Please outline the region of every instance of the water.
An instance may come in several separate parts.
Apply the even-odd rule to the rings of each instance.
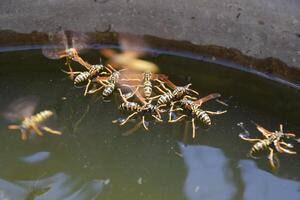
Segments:
[[[189,199],[193,200],[266,199],[278,200],[285,199],[293,200],[300,199],[300,156],[279,155],[281,166],[279,171],[273,173],[270,169],[266,157],[255,161],[246,157],[251,145],[237,136],[243,131],[237,124],[242,121],[252,137],[259,136],[252,121],[258,123],[271,130],[278,129],[280,123],[284,123],[284,130],[297,132],[300,136],[299,116],[300,108],[300,91],[251,74],[195,59],[162,54],[153,54],[149,59],[161,66],[162,72],[167,74],[172,81],[179,85],[183,85],[192,82],[194,88],[203,95],[219,91],[222,95],[221,100],[230,105],[227,107],[216,102],[207,102],[204,107],[212,111],[227,109],[227,114],[212,117],[213,125],[206,130],[198,121],[196,138],[191,140],[191,126],[188,137],[183,137],[185,122],[173,124],[150,124],[150,131],[139,130],[130,136],[124,137],[122,133],[134,126],[133,122],[122,128],[110,122],[124,116],[116,109],[118,102],[117,96],[113,97],[110,103],[97,101],[97,97],[83,97],[83,89],[74,88],[72,84],[60,70],[63,61],[50,60],[42,56],[41,50],[28,50],[0,54],[1,75],[0,88],[1,93],[0,104],[1,112],[14,99],[28,95],[38,95],[41,100],[37,110],[51,109],[56,111],[58,120],[52,124],[64,132],[62,136],[46,136],[22,141],[18,132],[8,131],[6,127],[8,122],[1,118],[0,123],[0,199],[131,199]],[[81,55],[92,63],[98,63],[98,51],[90,51]],[[295,144],[296,150],[300,152],[300,144]]]

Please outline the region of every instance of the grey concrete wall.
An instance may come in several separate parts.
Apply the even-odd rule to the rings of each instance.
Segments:
[[[173,0],[14,0],[0,0],[0,30],[8,29],[20,32],[26,32],[37,31],[44,32],[56,30],[60,27],[68,30],[93,32],[109,30],[117,32],[123,32],[152,35],[162,38],[190,41],[195,44],[208,45],[215,45],[242,50],[244,54],[260,58],[269,57],[278,58],[290,65],[300,68],[300,0],[294,0]]]

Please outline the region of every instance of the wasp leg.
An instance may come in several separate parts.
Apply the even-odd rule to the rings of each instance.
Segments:
[[[108,83],[108,81],[105,81],[107,83],[103,83],[105,82],[101,80],[98,79],[98,81],[102,86],[106,87]]]
[[[124,102],[126,103],[127,101],[127,97],[126,99],[122,92],[120,88],[118,88],[118,90],[123,101]]]
[[[162,122],[162,118],[160,112],[165,112],[163,111],[162,111],[158,109],[157,108],[156,113],[158,118],[161,119]]]
[[[134,91],[129,95],[128,96],[126,95],[126,98],[127,100],[133,97],[137,92],[139,88],[140,87],[136,87],[135,91]],[[123,95],[124,96],[125,98],[125,95]],[[120,90],[120,89],[119,88],[119,90]]]
[[[269,147],[270,152],[268,156],[268,159],[273,170],[277,168],[277,167],[274,161],[274,150],[273,149]]]
[[[34,130],[37,135],[42,136],[43,136],[43,134],[37,126],[33,125],[31,126],[33,130]]]
[[[170,123],[174,123],[180,120],[185,117],[187,117],[187,115],[182,115],[176,119],[172,120],[172,112],[169,112],[169,118],[168,122]]]
[[[163,94],[166,94],[166,92],[162,90],[162,89],[157,86],[154,86],[157,90]]]
[[[48,127],[44,126],[43,125],[42,129],[47,132],[53,134],[57,135],[61,135],[62,133],[62,132],[54,130]]]
[[[23,130],[25,129],[20,129],[21,133],[21,139],[23,140],[27,140],[27,131]]]
[[[144,128],[146,128],[144,129],[148,131],[149,130],[147,126],[146,125],[145,120],[145,116],[142,116],[142,122]]]
[[[292,154],[296,154],[296,152],[292,151],[289,150],[284,148],[281,146],[280,147],[280,142],[276,141],[275,140],[274,145],[275,147],[278,152],[283,153]]]
[[[161,95],[157,95],[157,96],[146,98],[150,100],[156,99],[160,97],[161,97]]]
[[[167,91],[167,92],[172,93],[172,91],[165,86],[165,85],[161,80],[160,83],[161,87]]]
[[[198,100],[196,99],[198,98],[194,97],[187,95],[183,96],[191,100]]]
[[[255,152],[251,150],[250,151],[247,155],[248,156],[254,159],[259,159],[259,157],[253,155]]]
[[[194,90],[189,88],[192,84],[191,83],[186,86],[188,89],[187,90],[197,95],[199,95],[199,93],[198,92]]]
[[[112,72],[113,71],[117,71],[109,64],[107,64],[106,68],[111,74]]]
[[[195,138],[195,118],[192,118],[192,137]]]
[[[180,101],[174,101],[171,103],[171,107],[169,111],[169,118],[168,122],[174,121],[172,119],[172,113],[176,111],[183,111],[183,109],[182,108],[178,108],[174,109],[174,105],[178,102]],[[161,104],[164,105],[166,104]]]
[[[262,140],[260,139],[252,138],[248,138],[244,136],[241,134],[238,136],[242,139],[246,141],[253,142],[258,142]]]
[[[9,125],[8,128],[9,129],[13,130],[20,129],[20,126],[18,125]]]
[[[86,96],[88,92],[89,87],[91,83],[91,80],[89,79],[85,89],[84,96]]]
[[[104,86],[102,86],[96,89],[89,90],[87,93],[89,94],[93,94],[101,90]]]
[[[291,144],[283,142],[279,142],[279,144],[284,146],[288,148],[292,148],[295,147]]]
[[[71,62],[69,58],[67,56],[66,60],[65,65],[67,65],[69,69],[69,72],[71,72],[70,76],[72,80],[73,78],[73,70],[71,66]]]
[[[217,112],[209,111],[204,111],[207,113],[211,115],[218,115],[223,114],[227,112],[227,110],[223,110],[225,111],[215,111]]]
[[[153,115],[151,116],[157,120],[157,121],[162,122],[163,122],[163,120],[157,116]]]
[[[292,137],[290,138],[295,138],[296,136],[296,134],[292,133],[284,133],[285,136],[289,138]]]
[[[188,117],[186,115],[182,115],[176,119],[174,120],[172,120],[172,113],[176,111],[181,111],[184,109],[180,108],[173,109],[175,108],[173,108],[175,103],[177,102],[173,102],[172,101],[171,106],[169,113],[169,117],[168,121],[169,123],[173,123],[178,121],[184,117]]]
[[[72,75],[76,75],[81,73],[83,72],[77,71],[70,71],[60,70],[63,72],[69,75],[74,74]]]
[[[76,72],[72,71],[72,69],[70,70],[69,68],[70,71],[69,72],[62,70],[61,71],[69,75],[70,79],[73,80],[74,80],[74,75],[77,75],[83,72],[78,72],[80,71]]]
[[[126,122],[127,124],[127,121],[135,115],[139,113],[137,112],[135,112],[133,113],[126,118],[122,123],[120,123],[121,126],[125,124]]]

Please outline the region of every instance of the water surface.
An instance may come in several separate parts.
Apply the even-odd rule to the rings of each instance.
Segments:
[[[0,86],[0,110],[4,111],[7,105],[16,98],[28,95],[36,95],[40,97],[40,103],[37,110],[52,109],[57,113],[55,126],[65,133],[61,136],[34,137],[27,141],[21,141],[19,133],[5,129],[8,122],[0,118],[0,199],[129,199],[189,199],[193,200],[204,199],[214,200],[263,199],[278,200],[284,199],[295,200],[300,199],[300,156],[279,155],[281,166],[278,172],[273,173],[268,166],[267,159],[251,160],[246,155],[252,145],[239,139],[238,135],[244,131],[236,124],[242,121],[253,137],[260,136],[252,122],[258,123],[271,130],[279,129],[279,123],[283,123],[285,131],[293,131],[300,135],[299,117],[300,107],[300,91],[252,74],[195,59],[156,53],[147,58],[160,66],[163,73],[167,74],[172,81],[179,85],[184,85],[190,82],[202,96],[216,91],[222,94],[221,100],[227,103],[228,107],[212,101],[203,106],[212,111],[227,109],[227,114],[212,117],[213,125],[207,129],[198,122],[196,139],[192,140],[190,136],[183,138],[185,122],[174,124],[150,124],[150,131],[139,130],[126,138],[121,134],[135,125],[134,121],[123,128],[110,122],[124,116],[117,109],[119,101],[117,95],[112,97],[110,102],[97,101],[97,96],[83,98],[83,89],[74,88],[71,82],[60,70],[64,63],[63,61],[50,60],[42,56],[41,50],[27,50],[0,54],[1,77]],[[92,50],[81,55],[91,63],[98,63],[98,51]],[[300,152],[299,144],[295,144],[296,150]]]

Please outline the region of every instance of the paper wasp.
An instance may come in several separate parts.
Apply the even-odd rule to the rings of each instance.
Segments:
[[[206,125],[210,126],[211,124],[211,120],[209,116],[210,115],[219,115],[224,113],[228,111],[220,111],[214,112],[201,109],[202,104],[210,100],[217,98],[221,96],[219,93],[214,93],[209,95],[208,95],[199,99],[195,101],[190,100],[190,99],[185,96],[181,99],[182,100],[172,102],[169,114],[169,118],[168,122],[172,123],[176,122],[185,117],[189,117],[186,115],[182,115],[176,119],[172,119],[172,116],[173,112],[178,111],[182,111],[186,110],[189,111],[192,118],[192,137],[195,138],[195,119],[198,119]],[[181,107],[184,107],[182,108],[174,108],[175,103],[180,103]]]
[[[91,65],[86,62],[85,68],[89,71],[85,71],[81,72],[79,71],[75,72],[71,71],[70,72],[62,71],[70,75],[70,77],[74,77],[74,75],[76,75],[74,79],[74,85],[77,86],[83,83],[87,82],[85,89],[84,96],[88,93],[91,82],[92,84],[93,79],[97,78],[99,76],[106,75],[110,75],[112,74],[112,70],[115,70],[109,65],[105,66],[101,64],[95,65]]]
[[[124,83],[124,79],[126,83],[126,73],[127,69],[117,70],[116,70],[113,68],[108,64],[109,67],[112,71],[111,75],[107,77],[99,77],[99,75],[96,79],[97,82],[101,84],[101,86],[96,89],[89,90],[88,93],[88,94],[92,94],[97,92],[103,89],[102,94],[103,97],[105,98],[109,96],[114,92],[117,87],[124,87],[126,86],[130,88],[130,86],[125,84]]]
[[[272,132],[266,129],[259,125],[256,125],[256,129],[257,128],[259,132],[261,132],[264,137],[263,139],[253,138],[248,138],[241,134],[239,135],[241,139],[254,143],[255,143],[250,150],[249,155],[250,157],[255,158],[254,154],[264,150],[269,150],[268,160],[272,168],[275,169],[279,167],[279,160],[277,160],[277,166],[274,158],[275,154],[274,151],[274,147],[277,152],[282,153],[292,154],[296,154],[296,152],[288,149],[293,148],[293,145],[285,142],[282,140],[285,138],[294,138],[297,136],[293,133],[284,133],[283,130],[283,126],[284,125],[280,124],[280,130],[278,131]]]
[[[167,79],[167,76],[166,76],[162,74],[153,74],[152,72],[136,73],[128,73],[126,79],[127,83],[126,85],[134,86],[135,87],[142,88],[143,92],[143,97],[147,99],[152,98],[150,99],[154,99],[160,97],[160,95],[159,95],[155,97],[151,97],[153,92],[153,86],[152,81],[162,82],[161,81],[161,79]]]
[[[33,96],[28,96],[30,97],[25,97],[17,100],[12,103],[11,104],[8,108],[9,111],[5,113],[5,116],[8,120],[13,121],[21,121],[21,124],[17,125],[9,125],[8,128],[11,129],[19,129],[21,132],[21,137],[24,141],[28,138],[28,134],[30,133],[34,133],[38,135],[39,136],[43,136],[43,131],[42,133],[41,129],[49,133],[57,135],[61,135],[62,133],[60,131],[54,130],[42,124],[45,121],[54,115],[54,113],[53,112],[49,110],[45,110],[33,115],[33,113],[37,104],[37,98]]]
[[[198,95],[200,94],[196,91],[192,89],[190,89],[191,84],[189,84],[185,86],[177,86],[167,79],[162,79],[164,80],[159,80],[161,86],[164,90],[157,86],[155,86],[156,89],[162,93],[163,94],[159,96],[158,101],[158,105],[163,104],[167,104],[172,102],[173,101],[179,100],[183,97],[194,100],[197,98],[189,96],[190,93],[194,93],[194,94]],[[165,86],[165,82],[171,89],[172,87],[172,91]]]
[[[162,122],[163,121],[161,115],[162,112],[166,112],[160,108],[165,106],[167,105],[155,105],[151,104],[152,100],[148,101],[144,100],[143,102],[142,100],[143,105],[141,105],[135,102],[129,101],[127,100],[135,95],[137,95],[139,100],[140,99],[144,99],[143,98],[136,89],[136,91],[130,95],[124,95],[121,90],[122,89],[118,89],[123,102],[120,106],[120,109],[127,111],[133,111],[133,113],[131,114],[124,120],[120,123],[121,126],[125,124],[133,117],[138,114],[142,114],[142,120],[138,125],[142,124],[146,131],[148,128],[146,124],[145,117],[147,114],[152,116],[155,119],[160,122]]]
[[[79,33],[73,33],[75,32],[69,33],[70,38],[69,36],[68,38],[66,32],[62,31],[60,31],[56,33],[49,33],[49,39],[50,43],[55,47],[46,47],[42,49],[42,51],[43,55],[50,59],[57,59],[66,58],[66,63],[64,64],[68,66],[70,72],[72,72],[71,61],[74,61],[88,68],[89,64],[84,61],[79,55],[78,52],[85,48],[86,48],[87,37],[83,34]]]

